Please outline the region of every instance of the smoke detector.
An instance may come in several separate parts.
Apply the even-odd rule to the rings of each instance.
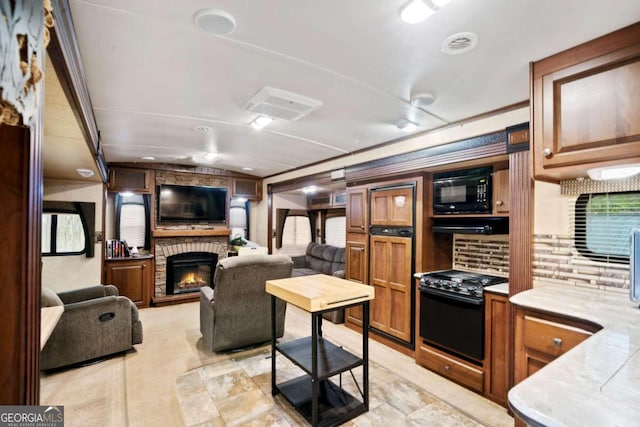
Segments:
[[[456,55],[466,53],[474,49],[477,45],[479,40],[477,34],[469,32],[460,32],[462,33],[457,33],[450,36],[445,39],[441,46],[441,51],[446,54],[451,55]]]
[[[322,106],[324,102],[285,90],[269,87],[264,87],[255,94],[243,107],[244,110],[257,114],[271,117],[276,119],[293,121],[297,120]]]

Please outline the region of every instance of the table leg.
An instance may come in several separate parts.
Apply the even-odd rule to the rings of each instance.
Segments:
[[[276,297],[272,295],[271,298],[271,375],[272,395],[277,395],[276,380],[276,353],[275,349],[276,343]]]
[[[318,408],[319,388],[318,375],[317,354],[318,350],[317,346],[318,336],[318,330],[321,325],[318,319],[321,319],[321,315],[314,313],[312,315],[312,374],[311,378],[312,392],[312,416],[311,423],[314,427],[318,425]]]
[[[369,322],[369,301],[366,301],[363,305],[363,317],[362,321],[363,329],[363,340],[362,344],[363,348],[363,394],[363,401],[366,411],[370,410],[369,409],[369,385],[368,378],[369,380],[368,351],[368,344]]]

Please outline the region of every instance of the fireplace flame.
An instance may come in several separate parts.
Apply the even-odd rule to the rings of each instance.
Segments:
[[[178,284],[179,289],[201,287],[206,285],[204,278],[198,274],[192,273],[186,273],[182,278]]]

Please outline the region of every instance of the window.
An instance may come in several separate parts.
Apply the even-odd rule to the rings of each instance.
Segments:
[[[126,241],[129,247],[143,248],[149,251],[150,247],[149,227],[150,229],[150,216],[149,212],[150,206],[150,195],[120,193],[115,195],[116,213],[116,237],[117,239]]]
[[[86,257],[94,257],[93,231],[95,220],[95,203],[43,201],[41,251],[43,256],[60,256],[85,254]]]
[[[640,192],[627,192],[623,193],[581,194],[575,203],[575,239],[576,247],[581,254],[589,258],[604,262],[629,263],[629,253],[630,231],[634,228],[640,228]]]
[[[345,247],[346,237],[346,216],[338,216],[336,217],[331,217],[326,219],[325,228],[326,244],[338,247]]]
[[[249,205],[247,200],[242,198],[231,199],[229,211],[229,226],[231,230],[231,238],[239,236],[248,240],[249,236],[249,231],[248,227],[249,221]]]
[[[282,247],[301,247],[305,248],[312,239],[310,222],[308,216],[287,216],[285,221],[282,242]]]

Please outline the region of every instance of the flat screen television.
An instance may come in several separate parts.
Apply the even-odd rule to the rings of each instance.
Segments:
[[[161,222],[173,221],[186,222],[221,222],[226,220],[227,194],[227,188],[196,186],[190,186],[163,184],[158,187],[158,220]]]

